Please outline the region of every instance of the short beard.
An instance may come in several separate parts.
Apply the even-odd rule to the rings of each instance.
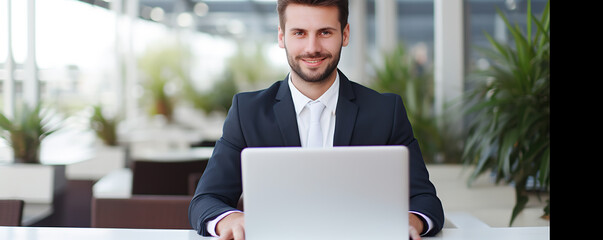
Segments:
[[[327,67],[323,73],[308,75],[304,73],[298,63],[301,58],[324,58],[328,59],[333,57],[330,53],[323,54],[319,53],[303,55],[292,58],[289,53],[285,44],[286,55],[287,55],[288,62],[292,70],[303,80],[307,82],[317,83],[324,82],[331,76],[337,67],[338,63],[340,59],[341,51],[342,46],[334,59]]]

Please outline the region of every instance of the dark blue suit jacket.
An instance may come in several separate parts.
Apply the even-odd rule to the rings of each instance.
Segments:
[[[234,98],[223,127],[223,135],[217,142],[207,167],[199,183],[189,208],[189,219],[194,229],[201,235],[207,235],[206,222],[227,211],[235,209],[242,191],[240,152],[247,147],[286,146],[301,146],[295,111],[287,79],[284,79],[264,90],[237,94]],[[336,121],[333,146],[376,145],[404,145],[409,148],[410,156],[410,210],[420,212],[429,217],[435,225],[428,235],[433,235],[441,230],[444,220],[442,205],[429,178],[417,141],[414,137],[400,96],[395,94],[382,94],[348,80],[340,71],[339,96],[336,111]]]

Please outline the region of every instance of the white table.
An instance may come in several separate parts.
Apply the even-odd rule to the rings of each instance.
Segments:
[[[423,239],[444,240],[485,240],[483,239],[492,240],[546,240],[550,239],[550,227],[512,227],[510,228],[479,228],[475,229],[461,228],[444,229],[434,237],[425,238]]]
[[[103,177],[98,181],[94,184],[92,189],[94,198],[130,198],[132,194],[132,173],[131,169],[127,168],[123,168],[114,170],[107,175]]]
[[[130,168],[124,168],[120,169],[116,169],[100,179],[93,185],[93,197],[98,198],[127,198],[131,197],[133,176]],[[201,159],[209,159],[213,152],[213,147],[198,147],[187,150],[177,151],[159,152],[152,154],[137,156],[141,159],[145,161],[161,161],[165,162],[174,161],[189,161]]]
[[[33,224],[49,216],[53,213],[54,209],[52,204],[42,203],[31,203],[25,202],[21,224],[24,226],[28,226]]]
[[[177,240],[194,239],[198,240],[203,239],[218,239],[216,238],[206,238],[198,236],[194,230],[171,230],[139,229],[98,228],[77,228],[55,227],[0,227],[0,239],[13,240],[101,240],[130,240],[134,239],[155,240]]]
[[[91,240],[129,240],[134,239],[157,240],[203,240],[218,239],[211,237],[202,237],[198,235],[192,230],[123,229],[109,228],[68,228],[46,227],[0,227],[0,239],[21,240],[78,240],[82,239]],[[546,240],[550,239],[550,227],[515,227],[513,228],[480,228],[474,229],[452,228],[445,228],[436,237],[426,237],[422,239],[431,240],[481,240],[485,239],[492,240]]]
[[[214,147],[195,147],[188,149],[173,150],[159,151],[151,150],[143,152],[138,153],[132,156],[132,159],[138,160],[151,161],[167,162],[174,161],[192,161],[200,159],[209,159],[213,153]]]

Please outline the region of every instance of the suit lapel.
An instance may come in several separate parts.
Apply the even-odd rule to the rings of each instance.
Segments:
[[[279,126],[284,144],[284,146],[301,146],[300,138],[297,123],[295,110],[293,102],[288,84],[288,75],[281,83],[278,91],[275,98],[276,101],[273,108],[277,122]]]
[[[333,146],[346,146],[351,143],[351,139],[355,124],[358,111],[358,107],[354,101],[355,97],[351,83],[343,73],[339,72],[340,76],[340,86],[336,114],[336,124],[333,142]],[[281,132],[282,138],[284,142],[284,146],[301,146],[300,138],[294,106],[290,91],[288,84],[288,75],[281,83],[275,98],[276,101],[273,107],[274,113]]]
[[[354,129],[355,124],[358,111],[358,107],[354,101],[355,99],[355,95],[352,89],[351,83],[343,73],[339,72],[340,76],[340,85],[339,94],[336,113],[336,121],[333,144],[335,146],[345,146],[350,145],[351,141],[352,133]]]

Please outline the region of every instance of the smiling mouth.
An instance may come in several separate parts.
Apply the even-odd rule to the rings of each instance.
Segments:
[[[327,53],[316,53],[314,54],[304,54],[297,57],[297,59],[302,61],[308,65],[312,67],[318,66],[319,65],[327,59],[331,57],[331,55]]]
[[[300,59],[309,67],[317,67],[321,65],[323,61],[327,58],[322,58],[318,59],[314,58],[310,59],[302,59],[304,58]]]

